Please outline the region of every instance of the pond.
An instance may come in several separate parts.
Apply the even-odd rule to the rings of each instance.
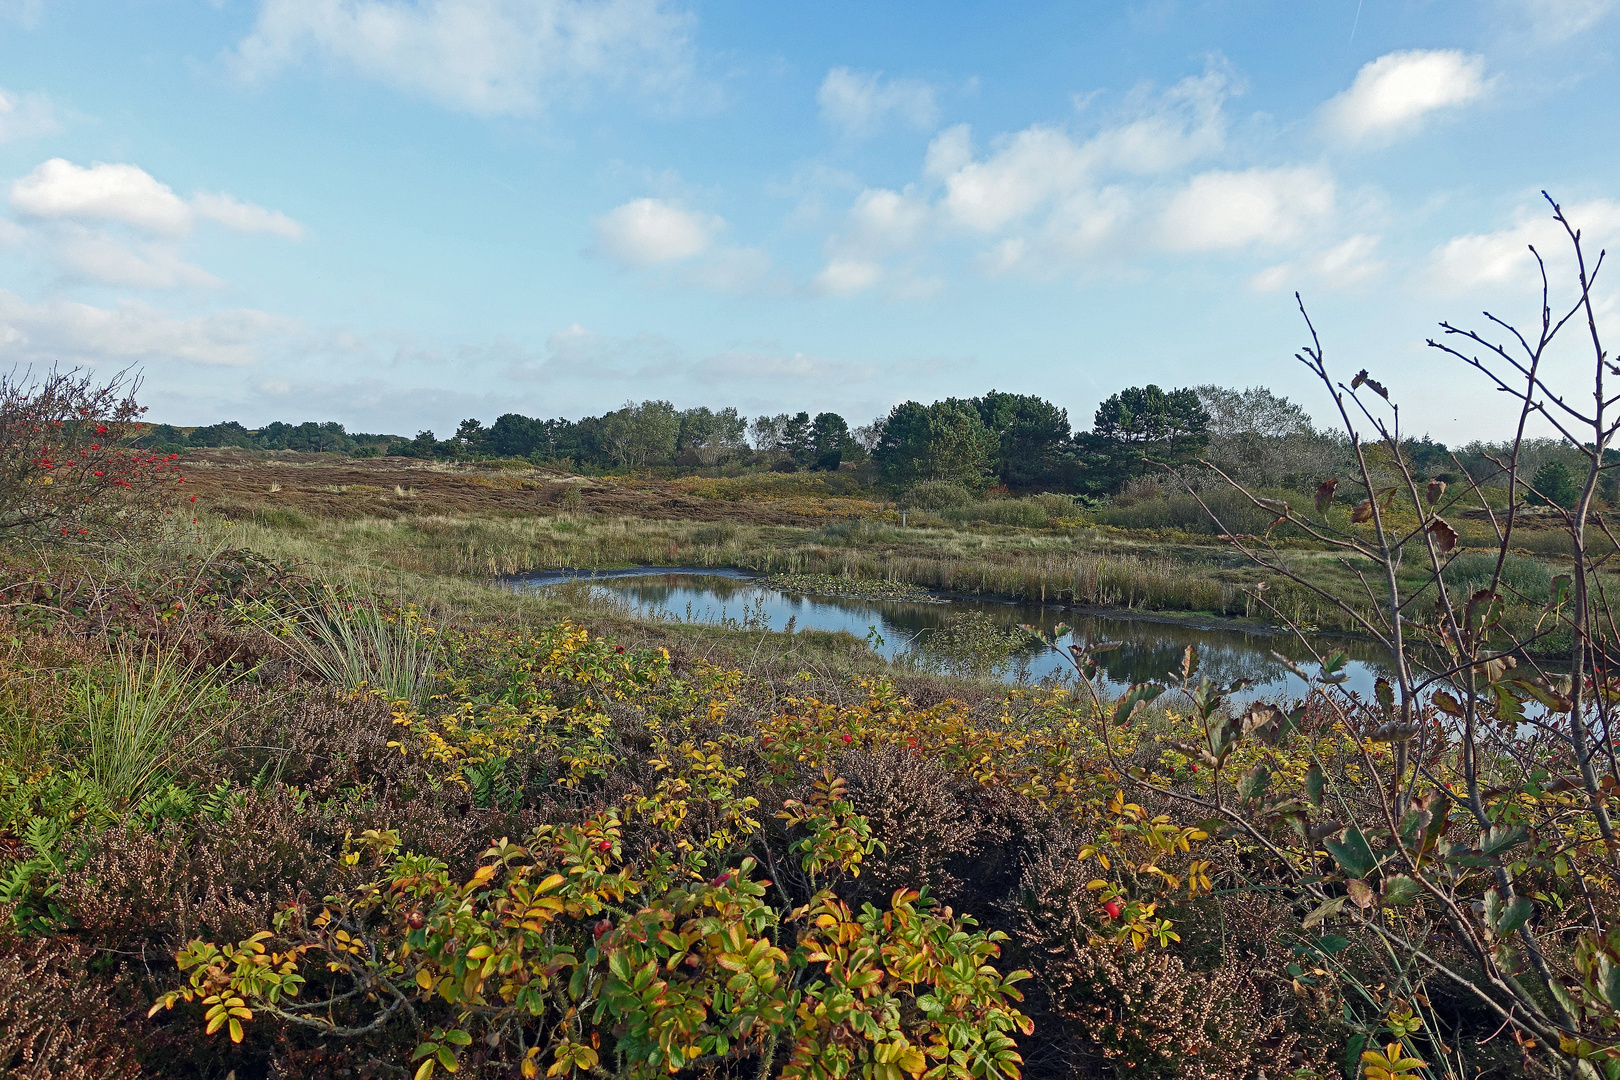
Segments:
[[[539,591],[567,582],[583,584],[624,605],[635,617],[743,627],[750,629],[843,631],[867,641],[887,659],[915,663],[927,653],[921,648],[927,636],[940,630],[954,612],[978,611],[1009,630],[1023,624],[1049,629],[1063,622],[1074,628],[1058,642],[1065,647],[1072,641],[1117,641],[1123,647],[1099,654],[1102,679],[1111,689],[1162,678],[1179,666],[1187,645],[1198,647],[1202,674],[1219,683],[1248,678],[1255,684],[1239,698],[1285,699],[1303,694],[1305,684],[1272,656],[1273,650],[1304,664],[1310,655],[1292,634],[1196,625],[1127,615],[1083,613],[1055,606],[954,598],[944,602],[876,600],[790,593],[769,584],[761,576],[735,569],[643,567],[623,570],[558,570],[504,578],[501,585],[519,591]],[[1031,642],[997,672],[1006,682],[1035,681],[1073,673],[1066,659]],[[1340,647],[1350,655],[1348,687],[1370,697],[1375,679],[1387,670],[1377,646],[1361,642],[1332,640],[1317,645],[1324,653]]]

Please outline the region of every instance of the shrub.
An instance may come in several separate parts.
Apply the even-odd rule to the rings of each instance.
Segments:
[[[1251,503],[1247,494],[1222,485],[1204,488],[1197,499],[1182,491],[1129,502],[1119,500],[1096,514],[1098,523],[1122,528],[1139,529],[1174,530],[1211,535],[1224,532],[1257,534],[1265,532],[1276,515]],[[1298,495],[1292,495],[1296,505],[1304,502]],[[1209,516],[1211,510],[1219,519],[1219,524]]]
[[[12,1080],[130,1080],[141,1075],[125,1022],[101,980],[87,973],[86,952],[66,943],[65,939],[24,941],[0,940],[0,1073]]]
[[[1553,574],[1546,564],[1536,559],[1509,553],[1503,562],[1501,584],[1510,597],[1516,593],[1530,603],[1543,603],[1549,598]],[[1454,558],[1445,568],[1442,577],[1455,602],[1464,601],[1475,592],[1489,587],[1497,564],[1497,554],[1488,552],[1466,552]]]
[[[48,540],[99,540],[138,533],[184,481],[173,455],[141,449],[133,445],[142,428],[139,418],[144,411],[133,398],[140,384],[121,373],[99,385],[88,371],[54,369],[38,379],[27,371],[0,374],[0,534]]]
[[[960,885],[946,864],[973,851],[977,845],[980,821],[965,810],[950,774],[934,760],[924,758],[914,749],[892,746],[881,746],[847,755],[841,763],[853,807],[868,821],[873,835],[882,838],[883,847],[868,855],[862,865],[864,891],[878,899],[904,886],[925,887],[937,895],[952,896]]]
[[[1038,501],[1031,499],[1004,499],[970,503],[964,506],[946,509],[942,515],[946,520],[959,523],[976,522],[1032,528],[1045,528],[1049,520],[1048,509]]]
[[[1018,938],[1079,1056],[1097,1071],[1125,1080],[1156,1077],[1213,1080],[1254,1075],[1256,1067],[1276,1067],[1275,1075],[1290,1075],[1283,1066],[1324,1064],[1310,1059],[1278,1009],[1268,1009],[1252,963],[1224,949],[1210,972],[1193,971],[1174,951],[1136,950],[1103,939],[1095,928],[1110,921],[1087,882],[1093,868],[1075,859],[1071,847],[1044,849],[1029,862],[1019,893],[1023,902],[1017,916]]]
[[[954,481],[934,480],[917,484],[907,490],[901,500],[902,504],[910,508],[929,510],[937,510],[965,506],[974,501],[971,492],[962,484]]]

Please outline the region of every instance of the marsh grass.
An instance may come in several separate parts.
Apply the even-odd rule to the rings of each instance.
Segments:
[[[261,625],[287,644],[301,663],[324,681],[349,690],[367,687],[383,691],[392,700],[418,701],[437,667],[437,649],[430,627],[423,625],[418,608],[401,606],[397,611],[385,611],[372,596],[356,602],[344,600],[331,588],[320,603],[294,607],[271,617]]]
[[[86,672],[75,691],[79,727],[72,751],[111,809],[126,811],[169,782],[174,765],[214,738],[228,721],[231,708],[227,685],[196,664],[184,664],[168,653],[114,653],[110,674]]]

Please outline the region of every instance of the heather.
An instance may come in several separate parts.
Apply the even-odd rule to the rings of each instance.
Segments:
[[[127,395],[51,395],[19,382],[9,407],[46,418],[0,431],[53,442],[0,498],[17,528],[0,569],[0,1069],[21,1077],[878,1077],[1345,1077],[1620,1076],[1620,851],[1608,805],[1617,784],[1611,538],[1601,503],[1614,434],[1588,274],[1561,314],[1504,341],[1445,323],[1436,348],[1497,380],[1527,416],[1557,417],[1571,466],[1518,439],[1487,474],[1437,472],[1413,448],[1376,370],[1341,377],[1309,322],[1300,359],[1338,410],[1350,458],[1304,482],[1209,484],[1213,460],[1181,461],[1179,494],[1146,475],[1152,452],[1195,453],[1204,397],[1123,391],[1098,411],[1107,438],[1133,447],[1101,504],[1063,492],[998,499],[961,470],[994,452],[976,404],[906,410],[879,440],[899,504],[838,521],[787,471],[604,486],[559,480],[544,513],[315,514],[352,496],[408,507],[418,488],[322,491],[294,515],[204,472],[251,471],[234,458],[135,454],[142,430],[110,441],[98,412],[135,424]],[[806,592],[1036,595],[1059,606],[1177,607],[1266,619],[1307,644],[1296,696],[1255,700],[1188,648],[1173,668],[1112,692],[1098,673],[1119,642],[979,616],[953,618],[918,648],[938,662],[891,666],[854,636],[637,618],[574,587],[528,597],[487,587],[502,570],[699,557],[705,565],[755,566]],[[1549,394],[1541,362],[1567,325],[1591,330],[1594,411]],[[150,470],[62,501],[52,469],[82,447]],[[1347,653],[1319,630],[1329,616],[1390,658],[1367,693],[1346,688]],[[1060,653],[1063,676],[1009,685],[986,678],[1016,648]],[[441,492],[537,494],[522,464],[506,482],[440,463]],[[919,446],[939,436],[953,475],[931,475]],[[636,516],[599,500],[640,498],[666,512]],[[1229,412],[1262,400],[1203,395]],[[751,491],[778,505],[750,517]]]

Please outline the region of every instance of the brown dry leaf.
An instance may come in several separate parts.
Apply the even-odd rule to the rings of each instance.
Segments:
[[[1318,513],[1324,513],[1331,504],[1338,481],[1336,476],[1319,485],[1315,493],[1315,507]]]
[[[1429,505],[1433,506],[1442,498],[1447,488],[1447,483],[1439,479],[1432,479],[1428,482],[1426,494]]]
[[[1373,889],[1360,879],[1351,879],[1346,882],[1350,899],[1361,909],[1365,909],[1371,906],[1376,902],[1377,896]]]
[[[1351,518],[1351,523],[1363,523],[1370,520],[1373,515],[1373,506],[1371,498],[1363,500],[1357,504],[1352,513]]]
[[[1426,528],[1441,554],[1449,553],[1456,545],[1458,538],[1458,534],[1455,529],[1442,519],[1437,518]]]

